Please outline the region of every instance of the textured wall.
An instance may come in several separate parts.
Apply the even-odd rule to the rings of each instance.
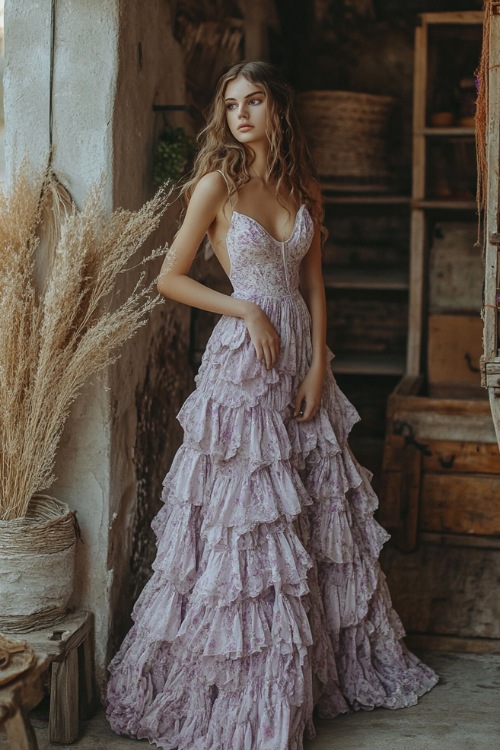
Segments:
[[[189,309],[166,301],[153,315],[149,325],[130,343],[111,373],[112,421],[110,466],[111,478],[110,505],[112,517],[109,565],[112,570],[112,583],[110,595],[112,617],[109,653],[113,652],[124,634],[133,602],[150,574],[150,566],[155,549],[150,523],[159,506],[162,481],[174,452],[183,436],[175,417],[192,383],[187,357],[189,330]],[[153,104],[184,104],[184,73],[181,51],[172,36],[170,3],[159,0],[150,0],[145,6],[130,0],[121,0],[118,57],[117,93],[113,121],[113,149],[114,205],[137,209],[151,194],[152,161],[154,141],[163,125],[163,116],[152,111]],[[175,229],[178,209],[173,206],[153,243],[157,244],[170,238]],[[169,114],[169,124],[183,125],[183,114]],[[159,271],[159,261],[153,271]]]
[[[189,316],[187,310],[166,303],[152,316],[110,371],[88,383],[73,409],[62,440],[56,468],[58,481],[50,491],[76,509],[84,538],[77,551],[76,581],[72,604],[91,608],[96,616],[96,652],[99,679],[103,677],[112,627],[128,612],[138,587],[131,578],[146,579],[142,550],[151,546],[149,520],[158,503],[159,485],[181,435],[173,420],[191,380],[183,343],[187,338]],[[169,33],[170,3],[153,0],[140,5],[130,0],[88,0],[84,3],[57,2],[54,78],[54,168],[79,204],[90,186],[104,175],[106,207],[138,208],[151,194],[153,140],[160,124],[152,110],[153,101],[180,102],[183,96],[183,74],[180,51]],[[6,58],[5,95],[7,176],[26,158],[34,171],[45,168],[49,152],[50,0],[28,3],[10,0],[6,9]],[[154,239],[155,245],[165,241],[176,225],[176,211],[171,211]],[[124,279],[123,288],[132,286],[137,270]],[[137,510],[138,486],[142,506]],[[120,634],[115,629],[112,646]]]
[[[54,76],[54,168],[77,202],[81,202],[88,187],[102,175],[109,175],[112,155],[112,134],[111,121],[116,91],[118,7],[116,0],[89,0],[83,9],[78,3],[59,3],[57,7]],[[110,425],[109,395],[106,389],[107,373],[88,385],[75,405],[63,437],[56,467],[57,483],[50,491],[76,509],[84,543],[78,545],[73,604],[87,607],[96,613],[97,664],[103,664],[108,628],[108,576],[105,563],[107,550],[110,473],[109,465]],[[5,99],[7,177],[26,158],[33,170],[44,169],[48,159],[49,143],[50,0],[27,4],[11,0],[6,6],[6,52]],[[112,184],[109,180],[106,187],[106,204],[112,205]]]

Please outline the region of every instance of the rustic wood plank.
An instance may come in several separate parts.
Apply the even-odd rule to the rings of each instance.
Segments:
[[[475,127],[455,126],[449,127],[431,126],[429,127],[424,127],[419,133],[419,135],[424,135],[430,137],[446,137],[451,136],[468,137],[473,138],[475,133]]]
[[[487,184],[485,270],[484,305],[484,355],[483,362],[488,369],[492,361],[498,362],[499,346],[498,280],[499,270],[499,248],[494,237],[499,231],[500,189],[498,176],[500,167],[500,136],[498,126],[500,111],[500,15],[493,13],[490,19],[489,52],[489,88],[487,138],[488,179]],[[497,384],[490,385],[487,375],[488,391],[497,440],[500,447],[500,396]]]
[[[409,424],[416,439],[420,441],[437,440],[447,440],[452,438],[458,441],[466,441],[482,443],[496,443],[496,438],[491,413],[483,414],[468,413],[464,411],[448,412],[441,412],[437,410],[437,406],[440,402],[435,398],[428,411],[420,409],[411,412],[407,409],[395,410],[393,417],[394,422],[402,425]],[[489,408],[487,401],[485,406]],[[395,432],[399,431],[396,426]],[[435,412],[432,407],[436,407]]]
[[[401,482],[401,471],[395,471],[383,470],[381,475],[380,504],[376,516],[378,522],[386,529],[397,529],[400,523]]]
[[[420,544],[418,550],[413,554],[402,553],[389,544],[384,547],[381,557],[383,570],[386,574],[394,605],[408,632],[452,636],[462,638],[500,639],[500,598],[498,594],[498,581],[500,565],[500,550],[447,546],[435,544]]]
[[[403,462],[401,468],[400,524],[398,530],[397,541],[399,549],[405,552],[411,552],[416,548],[417,544],[421,476],[421,466],[422,456],[420,451],[414,444],[406,444],[403,451]]]
[[[423,471],[427,472],[500,474],[500,454],[496,443],[480,443],[448,440],[436,441],[428,442],[429,455],[423,456]]]
[[[482,301],[483,267],[480,248],[476,247],[477,237],[477,223],[473,221],[440,221],[433,225],[433,237],[429,255],[429,309],[431,313],[459,312],[479,315]],[[478,339],[481,344],[482,328]]]
[[[488,535],[500,534],[500,477],[491,475],[443,474],[423,474],[421,494],[421,528],[426,531],[430,531]]]
[[[453,211],[477,211],[477,205],[475,201],[471,200],[457,200],[452,199],[448,200],[438,199],[424,199],[420,200],[416,199],[412,205],[414,209],[439,209]]]
[[[394,391],[394,395],[403,397],[406,396],[417,395],[423,391],[424,379],[422,375],[406,375],[399,383]]]
[[[97,693],[95,683],[94,647],[90,636],[82,642],[78,649],[79,699],[79,713],[80,719],[86,719],[93,715],[97,706]]]
[[[447,635],[421,634],[409,633],[406,639],[406,643],[411,650],[422,651],[438,651],[462,653],[485,654],[496,654],[500,653],[500,639],[478,638],[463,638]]]
[[[432,25],[449,24],[482,24],[483,20],[483,15],[482,11],[454,11],[450,12],[424,13],[418,15],[424,23]]]
[[[427,373],[429,383],[442,382],[448,383],[461,382],[475,384],[480,388],[480,359],[482,352],[482,321],[478,313],[477,315],[428,315],[428,326]]]
[[[462,547],[473,547],[487,550],[496,551],[500,551],[500,536],[455,534],[436,532],[419,532],[419,543],[429,544],[436,544],[441,546]]]
[[[38,745],[35,733],[30,723],[27,712],[24,708],[20,707],[13,715],[5,721],[5,729],[7,738],[9,745],[12,750],[38,750]]]
[[[496,434],[497,442],[500,449],[500,397],[497,389],[493,389],[489,388],[489,392],[490,406],[492,414]]]
[[[500,140],[498,128],[498,119],[500,115],[500,15],[492,15],[490,22],[489,55],[489,90],[487,136],[487,154],[488,170],[487,183],[485,269],[484,308],[484,355],[487,362],[494,360],[498,352],[498,312],[496,308],[497,281],[498,277],[498,245],[489,241],[492,235],[499,232],[498,218],[500,199],[498,173],[500,162]]]
[[[412,212],[410,247],[410,280],[409,303],[408,338],[407,359],[407,374],[412,375],[418,375],[421,371],[421,357],[424,297],[424,276],[426,236],[424,211],[417,210]]]
[[[69,744],[77,739],[79,731],[79,717],[78,713],[79,699],[78,670],[78,656],[76,648],[69,650],[63,662],[55,662],[52,667],[51,682],[51,708],[49,718],[49,737],[51,742]]]

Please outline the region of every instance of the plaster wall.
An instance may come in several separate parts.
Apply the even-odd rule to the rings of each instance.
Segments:
[[[112,158],[112,114],[116,90],[118,15],[117,0],[88,0],[84,8],[77,2],[57,3],[54,65],[53,164],[56,173],[79,205],[90,185],[104,175],[110,175]],[[76,509],[84,544],[78,544],[74,594],[71,604],[88,608],[96,614],[96,652],[98,665],[103,664],[108,630],[108,610],[107,603],[108,573],[106,568],[110,473],[109,465],[110,423],[109,395],[106,389],[109,376],[105,373],[87,385],[73,409],[62,439],[56,467],[57,482],[49,491]],[[6,60],[5,83],[6,159],[7,182],[25,158],[34,172],[44,170],[49,155],[50,30],[51,0],[32,3],[11,1],[6,4]],[[112,206],[112,180],[107,181],[104,197],[108,206]]]
[[[142,571],[142,579],[148,577],[142,559],[132,570],[129,561],[135,550],[152,549],[149,522],[157,507],[162,476],[180,439],[179,428],[173,425],[174,416],[191,382],[183,341],[187,341],[188,313],[168,304],[162,306],[122,353],[122,359],[107,372],[87,384],[73,409],[62,439],[56,467],[57,482],[49,491],[76,509],[84,540],[78,549],[74,595],[71,604],[91,609],[96,615],[96,657],[98,678],[102,683],[109,650],[113,650],[121,635],[119,624],[111,638],[111,630],[118,622],[124,630],[131,604],[138,588],[131,576]],[[181,54],[169,33],[170,4],[156,0],[140,5],[130,0],[72,0],[56,4],[56,19],[53,94],[53,167],[79,205],[91,185],[105,176],[105,207],[137,208],[151,195],[152,151],[158,124],[151,109],[155,97],[165,102],[180,102],[183,95]],[[44,170],[49,156],[50,28],[51,0],[26,3],[21,0],[8,0],[6,10],[6,53],[5,100],[7,180],[26,158],[33,172]],[[159,402],[163,401],[164,427],[156,431],[151,462],[139,454],[148,441],[143,438]],[[171,211],[152,243],[161,244],[175,224],[175,211]],[[156,491],[155,502],[144,501],[145,507],[137,511],[138,486],[146,499],[151,488]],[[124,279],[123,289],[131,288],[139,269]],[[149,386],[164,395],[150,393]]]
[[[112,515],[109,563],[112,580],[110,595],[112,618],[109,647],[110,656],[115,651],[130,623],[130,612],[135,599],[152,572],[150,567],[155,551],[154,536],[150,528],[151,519],[159,509],[162,481],[175,451],[183,437],[175,416],[192,385],[187,348],[189,337],[189,310],[174,303],[165,302],[153,312],[149,322],[128,345],[113,369],[111,380],[112,414],[110,511]],[[146,8],[131,0],[123,0],[120,5],[120,23],[117,92],[113,118],[113,198],[115,206],[135,209],[151,196],[154,143],[164,124],[163,114],[153,112],[153,104],[181,104],[185,103],[184,70],[181,49],[172,35],[171,4],[161,0],[149,0]],[[172,195],[172,205],[156,237],[151,239],[150,246],[170,240],[176,228],[178,208]],[[168,124],[190,126],[184,113],[168,113]],[[155,276],[161,264],[160,260],[151,271]],[[129,288],[134,278],[128,278]]]

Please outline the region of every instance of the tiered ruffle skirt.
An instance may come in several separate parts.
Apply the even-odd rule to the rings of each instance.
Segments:
[[[314,737],[313,708],[323,717],[379,706],[397,708],[411,705],[437,682],[437,676],[404,647],[402,625],[393,608],[377,556],[388,536],[372,517],[378,503],[367,471],[358,465],[346,442],[358,414],[338,388],[328,367],[321,408],[313,420],[300,424],[292,417],[295,393],[311,362],[310,317],[299,294],[284,298],[259,298],[258,302],[281,334],[282,351],[277,366],[268,372],[257,360],[243,320],[225,316],[219,321],[208,344],[197,379],[197,388],[178,413],[185,437],[164,483],[164,506],[153,522],[158,547],[153,574],[133,609],[134,624],[110,665],[106,713],[115,732],[148,739],[164,750],[301,750],[304,731]]]

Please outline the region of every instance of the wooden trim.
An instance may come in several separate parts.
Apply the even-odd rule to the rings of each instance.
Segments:
[[[490,22],[489,52],[490,56],[489,69],[489,90],[487,136],[487,160],[489,167],[488,172],[486,218],[485,281],[484,297],[485,301],[484,314],[484,361],[489,362],[497,357],[498,337],[498,319],[497,300],[498,258],[499,248],[496,242],[491,242],[490,238],[499,232],[498,216],[500,200],[498,178],[498,173],[500,162],[500,129],[499,124],[500,100],[500,16],[492,15]]]
[[[331,270],[325,269],[323,275],[325,288],[357,289],[378,290],[391,290],[395,291],[408,290],[409,286],[408,272],[404,269],[380,269],[346,268],[338,267]]]
[[[454,534],[439,532],[421,532],[418,537],[419,542],[448,547],[469,547],[496,550],[500,549],[500,536],[473,535],[463,534]]]
[[[363,194],[345,195],[325,192],[329,190],[328,183],[322,182],[321,186],[323,193],[323,200],[325,204],[342,205],[375,205],[373,206],[385,205],[409,207],[411,199],[409,195],[393,195]]]
[[[344,354],[340,353],[336,355],[331,364],[334,374],[357,374],[372,375],[376,376],[381,375],[392,375],[397,376],[403,375],[405,366],[404,355],[390,354],[373,354],[368,352],[360,353]]]
[[[423,633],[411,633],[407,633],[406,642],[410,649],[420,651],[439,651],[463,653],[488,654],[500,653],[500,639],[495,639],[464,637],[442,634],[444,635],[438,635]]]
[[[482,11],[465,11],[461,12],[450,12],[426,13],[418,14],[423,23],[431,25],[446,24],[482,24],[483,20],[483,15]]]
[[[391,397],[398,396],[402,397],[415,396],[421,392],[424,382],[424,377],[421,375],[406,375],[400,382],[394,391]]]
[[[428,199],[414,200],[412,204],[412,208],[419,209],[443,209],[441,210],[477,211],[477,205],[475,201],[471,200],[448,200]]]
[[[428,126],[430,127],[425,127],[416,134],[431,137],[475,137],[475,128],[473,127],[458,126],[450,127],[437,127]]]
[[[422,344],[424,301],[424,284],[426,240],[425,219],[423,211],[419,210],[413,210],[411,222],[410,271],[409,310],[407,360],[407,372],[411,375],[418,375],[421,371]]]

